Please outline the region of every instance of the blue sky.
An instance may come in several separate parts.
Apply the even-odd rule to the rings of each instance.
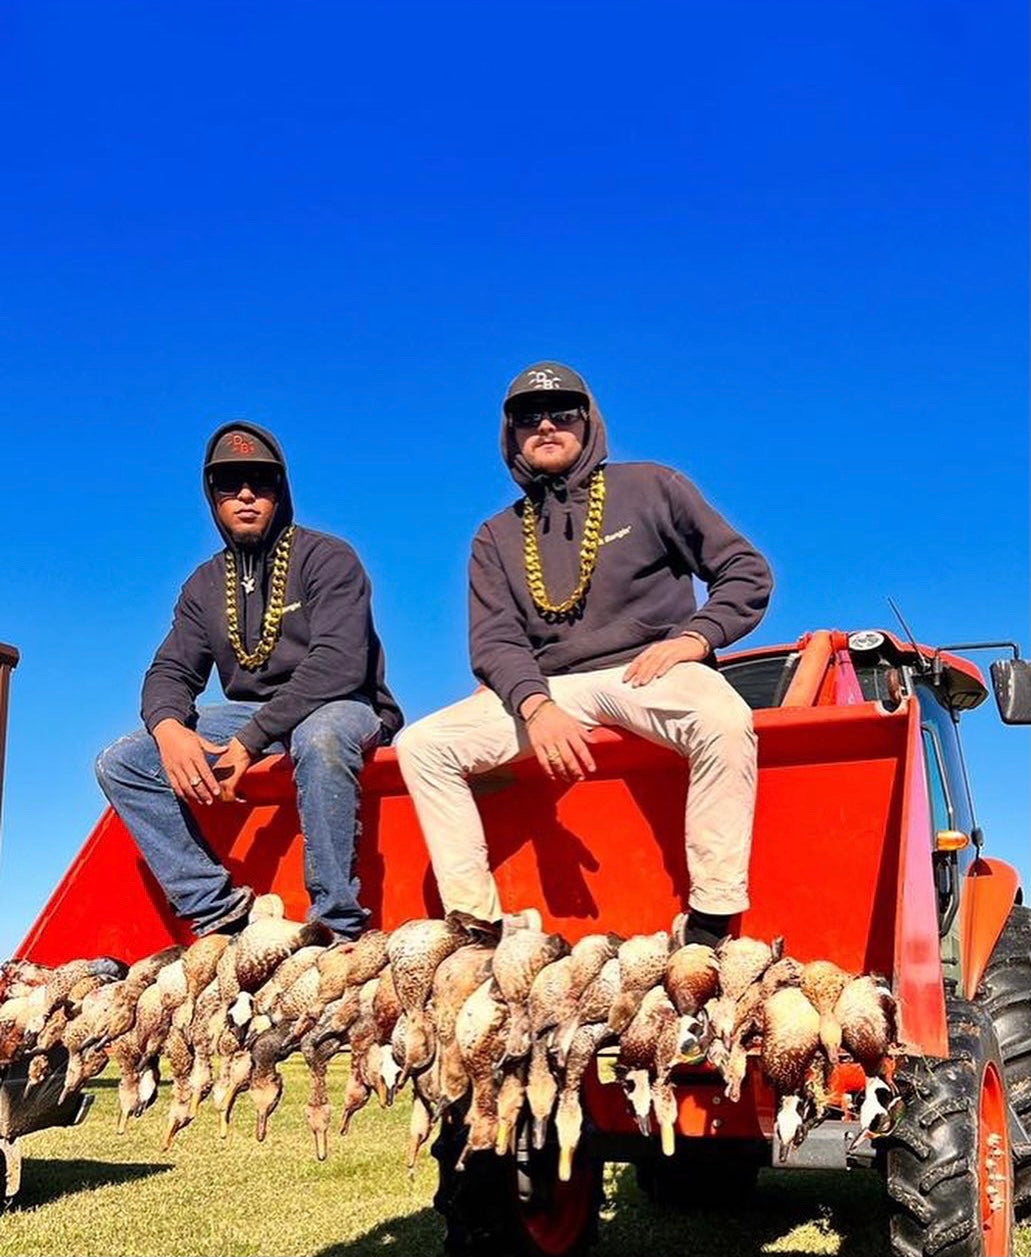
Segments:
[[[139,683],[183,579],[216,545],[198,484],[204,439],[224,419],[243,415],[274,429],[286,447],[300,520],[350,538],[369,567],[392,686],[412,718],[467,693],[464,562],[475,525],[514,496],[495,444],[498,407],[507,379],[536,357],[567,360],[590,379],[609,423],[612,456],[676,465],[769,556],[778,581],[770,611],[750,643],[790,641],[809,628],[891,626],[890,594],[927,643],[1014,638],[1028,654],[1027,12],[1020,3],[506,3],[14,3],[0,15],[0,275],[4,334],[0,356],[6,492],[0,635],[24,654],[12,684],[0,873],[0,955],[13,951],[101,811],[94,754],[137,721]],[[990,702],[965,720],[971,776],[989,848],[1029,873],[1028,730],[1002,727]]]

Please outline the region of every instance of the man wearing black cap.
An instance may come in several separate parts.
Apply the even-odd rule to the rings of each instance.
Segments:
[[[714,651],[740,638],[760,621],[773,585],[766,560],[677,471],[651,463],[608,464],[604,420],[583,378],[562,363],[540,361],[520,373],[507,390],[501,417],[501,453],[524,497],[483,524],[473,542],[470,566],[470,644],[473,672],[487,688],[408,727],[398,742],[399,762],[424,832],[445,909],[495,932],[503,917],[479,817],[467,778],[523,753],[534,753],[549,779],[578,780],[594,769],[587,733],[599,724],[617,726],[673,748],[689,761],[691,777],[684,820],[691,910],[674,924],[679,941],[715,942],[727,929],[729,918],[748,907],[747,880],[756,779],[755,742],[750,710],[714,667]],[[709,598],[697,607],[691,577],[704,581]]]
[[[102,789],[126,825],[178,915],[191,920],[195,933],[232,932],[244,924],[255,895],[249,887],[235,887],[203,840],[189,805],[210,806],[215,800],[232,801],[242,772],[264,751],[290,749],[305,847],[305,880],[311,900],[310,915],[344,938],[359,935],[368,914],[358,903],[359,883],[352,870],[357,822],[358,778],[365,753],[391,739],[403,723],[400,711],[385,683],[383,651],[373,623],[369,580],[355,552],[345,541],[295,525],[283,454],[274,436],[253,424],[238,422],[222,426],[209,440],[204,461],[204,490],[225,547],[194,572],[181,591],[170,630],[145,677],[142,698],[144,729],[117,742],[98,757],[97,774]],[[228,703],[196,708],[214,663]]]

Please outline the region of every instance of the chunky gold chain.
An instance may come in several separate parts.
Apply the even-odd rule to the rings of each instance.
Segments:
[[[277,543],[273,558],[273,566],[268,602],[263,619],[261,636],[254,651],[250,653],[246,651],[240,635],[238,615],[238,597],[235,556],[232,550],[227,550],[225,564],[226,619],[229,640],[241,666],[248,670],[256,670],[269,659],[279,637],[284,608],[290,552],[294,528],[291,524]]]
[[[600,467],[592,475],[589,482],[588,506],[580,552],[579,580],[576,587],[568,597],[559,603],[552,603],[546,590],[537,536],[538,513],[529,497],[524,499],[522,515],[525,565],[527,583],[532,599],[540,611],[552,615],[562,615],[576,607],[583,598],[594,572],[601,542],[601,531],[605,494],[604,472]]]

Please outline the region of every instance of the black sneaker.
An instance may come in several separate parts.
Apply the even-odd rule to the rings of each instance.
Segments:
[[[670,929],[671,949],[675,950],[689,944],[700,944],[714,949],[726,934],[729,917],[700,913],[693,910],[686,913],[678,913],[674,918]]]
[[[502,922],[489,922],[476,918],[470,914],[459,910],[452,910],[446,914],[446,920],[466,933],[472,942],[495,946],[500,939],[502,931]]]
[[[240,889],[231,906],[212,922],[200,927],[195,927],[194,932],[198,938],[214,933],[234,935],[242,931],[248,923],[250,912],[256,897],[252,888],[245,886]]]

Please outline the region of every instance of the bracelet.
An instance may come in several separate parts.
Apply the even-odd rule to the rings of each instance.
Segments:
[[[527,728],[532,721],[545,706],[554,704],[554,700],[550,698],[545,698],[543,702],[536,707],[529,717],[524,718],[524,724]]]
[[[708,640],[699,632],[688,630],[680,635],[694,639],[704,646],[707,653],[712,653],[712,647]]]

